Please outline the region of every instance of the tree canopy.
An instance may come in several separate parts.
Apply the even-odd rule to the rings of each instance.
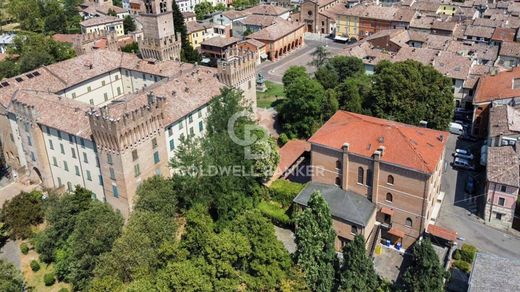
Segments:
[[[30,193],[23,192],[14,197],[10,200],[6,201],[2,207],[1,212],[1,220],[9,230],[11,238],[15,239],[18,238],[24,239],[32,235],[31,227],[43,222],[44,217],[44,213],[41,193],[37,191],[34,191]]]
[[[336,261],[337,261],[334,246],[336,234],[332,226],[332,219],[329,208],[327,203],[319,192],[314,192],[311,196],[308,202],[308,206],[296,219],[297,228],[295,234],[295,241],[297,245],[295,256],[296,263],[300,266],[304,273],[308,286],[314,291],[331,291],[334,281]]]
[[[200,62],[201,58],[200,54],[195,50],[193,48],[190,43],[188,39],[188,35],[186,26],[184,18],[180,10],[176,1],[172,1],[172,6],[174,22],[174,28],[176,33],[180,33],[181,37],[180,42],[181,40],[181,61],[187,62],[191,63]],[[195,8],[203,3],[209,3],[207,2],[203,2],[200,4],[196,4]]]
[[[42,33],[49,35],[56,33],[79,33],[81,17],[77,11],[77,7],[83,2],[80,0],[48,0],[44,1],[32,0],[10,0],[7,5],[7,9],[10,15],[14,17],[19,24],[21,29],[28,31]]]
[[[435,252],[429,239],[423,239],[423,240],[416,242],[412,251],[412,260],[410,265],[402,276],[403,290],[408,291],[444,291],[444,285],[443,281],[446,276],[446,273],[443,268],[436,253]]]
[[[343,261],[340,274],[340,291],[376,291],[379,286],[379,279],[374,269],[373,262],[366,254],[365,241],[363,235],[356,235],[353,241],[347,243],[343,249]]]
[[[23,278],[21,273],[14,265],[3,260],[0,260],[0,291],[10,292],[14,292],[23,291]]]

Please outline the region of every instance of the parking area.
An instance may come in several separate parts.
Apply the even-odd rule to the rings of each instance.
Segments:
[[[481,143],[477,142],[463,141],[457,138],[458,136],[450,134],[446,147],[445,162],[445,166],[442,180],[441,191],[445,192],[445,196],[441,208],[436,224],[445,228],[451,229],[457,232],[460,239],[458,243],[460,244],[464,241],[476,246],[479,250],[488,252],[505,257],[514,257],[520,259],[520,239],[508,233],[493,228],[485,224],[482,218],[485,196],[483,191],[485,186],[485,175],[483,167],[477,167],[477,171],[470,171],[458,169],[454,169],[450,164],[453,160],[453,154],[457,148],[471,149],[475,157],[474,161],[477,166],[479,163]],[[469,175],[475,179],[475,194],[468,194],[465,189],[465,185]]]

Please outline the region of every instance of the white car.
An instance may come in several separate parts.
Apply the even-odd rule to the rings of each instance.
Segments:
[[[459,154],[466,155],[470,155],[471,153],[472,152],[466,149],[460,148],[458,148],[457,150],[456,148],[454,155]]]
[[[452,165],[455,167],[470,170],[475,170],[475,166],[467,160],[462,158],[456,157]]]
[[[455,153],[454,156],[460,158],[462,158],[468,160],[472,160],[474,159],[474,155],[470,153],[470,154]]]

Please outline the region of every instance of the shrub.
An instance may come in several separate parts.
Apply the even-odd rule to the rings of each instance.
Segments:
[[[280,179],[275,181],[274,181],[270,187],[271,198],[276,201],[280,203],[285,207],[289,206],[292,202],[292,201],[304,187],[304,185],[297,183],[292,182],[285,180]]]
[[[29,248],[27,244],[26,243],[22,243],[20,246],[20,247],[22,254],[27,255],[29,251]]]
[[[44,280],[45,286],[52,286],[55,282],[55,277],[54,273],[48,273],[44,275]]]
[[[477,251],[476,247],[473,246],[468,244],[463,244],[461,248],[456,250],[453,256],[454,259],[464,261],[470,264],[472,263]]]
[[[36,272],[40,270],[40,263],[39,265],[38,261],[34,260],[32,260],[30,264],[30,266],[33,272]]]
[[[455,267],[464,272],[469,273],[471,269],[471,264],[465,261],[461,260],[454,260],[452,266]]]
[[[265,217],[269,218],[272,222],[274,224],[281,227],[291,227],[292,223],[290,217],[286,214],[286,210],[277,205],[273,202],[267,202],[263,201],[258,204],[258,208]]]
[[[283,133],[279,136],[278,140],[280,145],[282,145],[282,146],[286,144],[289,140],[288,136],[284,133]]]

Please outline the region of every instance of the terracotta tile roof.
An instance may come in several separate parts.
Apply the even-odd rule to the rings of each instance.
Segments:
[[[292,33],[305,25],[302,22],[302,24],[286,21],[280,21],[274,24],[252,34],[247,36],[247,38],[251,38],[259,40],[263,40],[274,41],[279,39]]]
[[[96,26],[104,24],[114,23],[119,22],[123,23],[123,20],[117,17],[111,16],[99,16],[101,17],[96,17],[85,20],[80,23],[81,26],[87,27]]]
[[[520,87],[513,89],[514,79],[520,79],[520,67],[516,67],[509,71],[504,71],[499,73],[494,76],[484,76],[480,78],[474,98],[474,103],[483,103],[490,102],[495,100],[508,99],[516,97],[520,97]]]
[[[278,178],[292,166],[305,152],[309,152],[311,147],[310,143],[304,140],[290,140],[279,150],[280,160],[274,175],[273,178],[276,179]]]
[[[515,187],[519,187],[519,167],[520,163],[518,157],[518,155],[515,151],[512,146],[501,146],[499,147],[488,147],[486,171],[487,180],[498,183]]]
[[[53,40],[61,42],[66,43],[72,44],[81,38],[81,35],[79,34],[54,34],[52,37]]]
[[[500,56],[506,56],[520,58],[520,43],[516,42],[503,42],[500,47]]]
[[[510,116],[508,116],[509,109],[510,105],[495,105],[490,108],[489,113],[489,128],[488,126],[489,133],[489,137],[497,137],[501,135],[505,135],[518,134],[519,131],[515,131],[510,129],[509,124],[509,120],[511,116],[511,123],[519,123],[518,116],[518,111],[514,108],[511,107],[511,110],[516,113]],[[515,117],[517,117],[516,122]]]
[[[240,39],[234,37],[226,38],[225,38],[217,36],[205,40],[200,44],[210,46],[216,47],[220,47],[223,48],[234,44],[238,42]]]
[[[186,12],[182,12],[183,19],[184,18],[195,18],[196,16],[197,15],[193,12],[187,11]]]
[[[274,16],[279,16],[285,13],[289,12],[289,9],[279,6],[269,5],[266,4],[262,4],[243,10],[244,13],[257,15]]]
[[[497,27],[494,32],[491,39],[495,41],[509,42],[513,42],[516,32],[516,30],[511,28],[503,28]]]
[[[231,20],[235,20],[247,16],[247,13],[243,12],[244,11],[229,10],[222,13],[223,16],[226,17]]]
[[[387,232],[390,234],[395,236],[399,238],[404,238],[406,234],[405,232],[396,227],[391,227],[389,231]]]
[[[487,38],[491,38],[494,32],[495,28],[489,27],[470,25],[468,25],[464,33],[465,36],[469,36]]]
[[[243,42],[246,42],[258,48],[261,48],[265,46],[265,43],[258,41],[254,39],[247,39]]]
[[[438,30],[447,31],[453,32],[457,26],[458,24],[458,23],[450,21],[446,21],[438,19],[436,19],[432,24],[432,29]]]
[[[493,27],[497,27],[501,26],[502,22],[501,20],[498,20],[486,18],[477,18],[473,21],[473,25],[478,26]]]
[[[414,17],[416,13],[416,11],[407,7],[402,7],[398,8],[393,16],[393,20],[396,21],[401,22],[405,22],[409,23]]]
[[[117,15],[118,14],[128,13],[128,10],[114,5],[102,5],[96,7],[96,11],[101,13],[105,15],[108,15],[110,10],[114,11]]]
[[[428,233],[434,236],[450,241],[454,242],[457,238],[457,232],[447,229],[440,227],[435,225],[429,224],[427,230]]]
[[[408,60],[408,59],[417,61],[425,65],[431,65],[439,51],[431,49],[426,48],[422,48],[402,47],[395,55],[392,59],[395,62]]]
[[[463,42],[454,40],[450,42],[447,51],[453,52],[463,56],[468,57],[484,60],[487,60],[491,62],[495,61],[498,55],[498,47],[496,46],[486,44],[482,43],[477,43],[469,41]]]
[[[185,23],[186,25],[187,33],[189,34],[200,31],[205,30],[206,27],[202,24],[196,21],[190,21]]]
[[[349,152],[366,157],[371,157],[380,145],[386,147],[380,161],[397,165],[424,173],[430,174],[434,172],[442,156],[448,136],[447,132],[412,126],[388,120],[342,111],[337,111],[308,141],[313,144],[317,144],[340,150],[344,143],[350,143]]]
[[[423,16],[421,18],[417,18],[417,17],[411,20],[410,25],[411,28],[424,29],[431,29],[433,23],[436,19],[435,17]]]
[[[438,9],[440,5],[440,1],[416,1],[411,7],[416,10],[418,11],[425,12],[436,12]]]
[[[465,57],[459,55],[459,54],[447,51],[444,51],[435,57],[433,65],[438,71],[448,77],[463,80],[467,78],[471,69],[472,61]]]
[[[317,2],[319,7],[322,7],[327,5],[337,0],[318,0]]]
[[[260,15],[249,15],[243,19],[239,20],[239,22],[245,25],[258,26],[262,28],[265,27],[272,25],[278,22],[279,21],[283,21],[283,19],[277,16],[272,16],[268,15],[264,16]]]

